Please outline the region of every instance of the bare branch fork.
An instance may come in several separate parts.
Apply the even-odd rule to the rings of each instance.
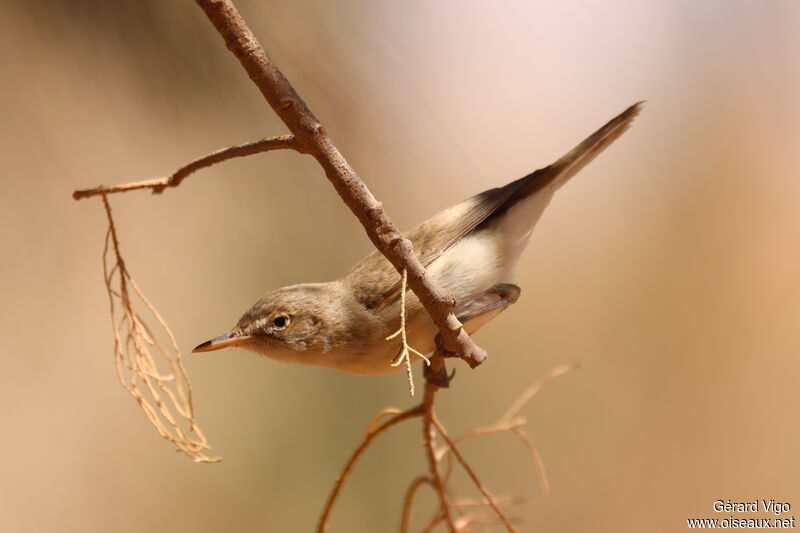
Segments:
[[[375,438],[398,423],[414,418],[422,417],[423,442],[428,460],[429,474],[414,481],[408,491],[403,509],[402,531],[407,531],[415,492],[424,484],[430,485],[438,495],[439,509],[425,530],[430,532],[444,522],[450,532],[462,531],[472,523],[485,523],[493,517],[485,514],[455,514],[462,508],[477,504],[451,501],[445,488],[453,464],[442,474],[440,463],[444,456],[455,457],[467,472],[483,496],[477,506],[488,505],[507,531],[516,531],[500,507],[514,501],[494,498],[482,484],[456,447],[459,442],[471,437],[510,430],[522,438],[543,478],[538,455],[521,428],[525,421],[514,418],[518,410],[538,389],[536,384],[521,397],[509,413],[494,425],[479,429],[456,439],[451,439],[435,415],[433,406],[437,390],[449,383],[443,358],[459,356],[473,368],[485,360],[487,353],[473,342],[453,312],[455,301],[449,291],[437,286],[414,254],[410,241],[402,236],[383,208],[335,146],[320,122],[264,50],[230,0],[196,0],[225,42],[228,48],[238,59],[274,111],[287,126],[291,134],[271,137],[218,150],[188,163],[166,177],[117,185],[77,190],[72,194],[75,200],[101,195],[107,212],[117,263],[113,270],[122,273],[122,291],[115,291],[110,285],[108,272],[105,281],[111,299],[121,294],[126,303],[125,280],[131,280],[120,255],[107,195],[149,188],[156,195],[167,188],[179,186],[183,180],[200,169],[231,159],[279,149],[291,149],[315,158],[344,202],[358,218],[373,244],[403,276],[403,280],[416,295],[438,328],[437,347],[425,371],[426,383],[422,404],[405,411],[387,410],[378,415],[337,479],[319,520],[317,531],[326,531],[331,511],[356,463]],[[200,437],[189,440],[172,419],[169,410],[156,394],[155,401],[172,427],[179,428],[177,437],[164,433],[163,424],[153,420],[153,411],[146,399],[136,396],[138,389],[130,390],[161,434],[197,460],[210,460],[201,452],[208,447],[193,419],[188,381],[175,345],[174,362],[186,381],[188,404],[182,411],[192,430]],[[129,306],[127,312],[137,329],[124,342],[135,344],[134,356],[140,359],[148,354],[139,346],[151,342],[149,332]],[[147,359],[139,372],[165,381],[169,380],[154,373],[155,363]],[[436,448],[436,433],[446,442],[444,447]],[[120,346],[119,329],[115,322],[115,335]],[[566,371],[553,372],[546,380]],[[171,338],[168,328],[158,317],[161,324]],[[155,309],[146,302],[153,314]]]

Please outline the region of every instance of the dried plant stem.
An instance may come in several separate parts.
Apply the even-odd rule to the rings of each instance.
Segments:
[[[439,497],[440,509],[451,532],[456,533],[456,529],[450,506],[447,498],[445,485],[440,474],[434,439],[433,424],[434,415],[433,410],[436,393],[440,387],[432,383],[426,382],[423,400],[417,407],[396,414],[393,409],[385,410],[378,414],[369,425],[367,432],[359,445],[350,457],[335,482],[330,495],[321,513],[316,532],[321,533],[327,529],[330,515],[344,485],[358,460],[368,448],[376,437],[391,427],[405,420],[417,417],[423,417],[423,443],[429,463],[430,482]],[[411,507],[413,503],[413,490],[407,496],[404,506],[404,521],[410,520]],[[441,356],[436,352],[432,359],[432,365],[443,364]],[[387,416],[391,417],[377,426],[375,421],[384,420]]]
[[[390,365],[394,367],[401,364],[405,365],[409,389],[409,396],[413,397],[415,393],[412,368],[411,354],[417,355],[420,358],[430,367],[430,360],[423,354],[409,345],[407,341],[406,306],[407,278],[407,269],[402,270],[401,289],[400,326],[398,330],[384,339],[388,341],[400,336],[402,345],[399,353],[395,360]]]
[[[209,447],[205,437],[194,419],[190,382],[173,334],[156,309],[144,295],[130,275],[121,254],[111,207],[105,194],[101,196],[109,224],[103,254],[104,282],[108,293],[115,343],[115,359],[118,377],[121,384],[134,398],[143,410],[148,419],[162,437],[171,442],[182,452],[199,462],[216,462],[220,459],[208,457],[205,452]],[[135,308],[133,296],[138,298],[159,325],[161,333],[168,341],[167,346],[159,340],[157,334],[150,329]],[[116,300],[121,304],[121,318],[117,319]],[[113,249],[113,266],[109,267],[108,254]],[[166,367],[166,372],[159,371],[159,366]],[[118,282],[118,288],[113,287],[115,278]]]
[[[580,367],[580,363],[574,362],[557,366],[541,378],[528,387],[509,408],[505,414],[500,419],[498,423],[509,423],[529,401],[550,382],[567,373]]]
[[[555,379],[579,367],[579,362],[560,365],[553,369],[544,376],[530,385],[512,404],[508,410],[494,423],[490,425],[478,427],[454,439],[454,444],[459,444],[467,440],[480,436],[506,432],[514,433],[524,445],[532,461],[537,474],[541,493],[547,495],[551,491],[543,460],[524,429],[527,420],[518,416],[521,409],[546,385]],[[437,450],[437,459],[442,459],[451,450],[446,444]]]
[[[445,484],[442,478],[439,468],[439,463],[436,457],[435,448],[435,435],[433,429],[435,422],[435,416],[433,408],[436,393],[439,387],[427,381],[422,405],[424,414],[423,423],[423,440],[430,474],[433,482],[433,486],[439,498],[440,508],[443,519],[447,525],[448,529],[451,533],[456,533],[457,530],[452,513],[451,507],[448,501]],[[440,354],[436,353],[433,358],[437,358]]]
[[[416,417],[422,416],[422,410],[420,405],[416,407],[395,415],[379,425],[372,430],[367,432],[361,442],[347,462],[335,482],[332,490],[320,516],[316,531],[321,533],[327,530],[329,517],[344,484],[349,477],[356,463],[368,448],[374,439],[395,425],[405,420]],[[377,416],[383,416],[383,412]]]
[[[336,480],[330,495],[320,516],[316,532],[321,533],[327,529],[331,513],[345,483],[351,474],[357,462],[377,436],[400,422],[414,418],[422,417],[423,444],[428,464],[428,473],[415,479],[407,489],[403,504],[400,529],[404,533],[409,529],[416,493],[421,486],[427,484],[436,492],[439,503],[438,510],[423,531],[431,531],[444,522],[451,533],[461,531],[470,524],[479,522],[483,523],[490,517],[482,513],[456,517],[454,512],[467,506],[476,506],[477,502],[463,501],[451,502],[447,493],[447,484],[453,465],[448,466],[446,474],[442,475],[440,464],[445,455],[459,462],[484,497],[482,504],[489,506],[508,532],[515,532],[512,522],[501,510],[501,506],[519,501],[510,497],[494,498],[456,447],[459,442],[479,436],[502,432],[513,432],[522,440],[531,456],[539,476],[542,491],[546,494],[549,489],[541,458],[524,431],[525,419],[516,417],[528,401],[549,382],[575,368],[577,363],[558,366],[526,389],[497,423],[475,429],[453,440],[436,416],[434,409],[436,395],[440,386],[430,381],[426,381],[423,399],[419,405],[406,411],[388,408],[378,413],[368,426],[362,441],[350,457]],[[430,375],[435,375],[443,370],[444,360],[440,353],[435,352],[431,358]],[[442,437],[445,443],[437,449],[435,439],[437,431]]]
[[[422,486],[426,484],[434,487],[433,481],[427,476],[419,476],[410,485],[406,492],[404,500],[400,529],[401,533],[408,533],[410,525],[411,515],[415,496],[418,489]]]
[[[367,438],[374,430],[379,424],[382,420],[388,416],[395,415],[403,414],[405,412],[404,410],[392,407],[384,409],[376,415],[367,427],[364,433],[364,438]]]
[[[431,421],[447,444],[453,454],[465,470],[476,486],[483,495],[489,505],[497,515],[509,533],[516,533],[516,530],[495,501],[490,493],[477,476],[469,464],[462,456],[453,442],[448,435],[444,427],[432,412],[431,417]],[[452,530],[455,531],[454,525]]]

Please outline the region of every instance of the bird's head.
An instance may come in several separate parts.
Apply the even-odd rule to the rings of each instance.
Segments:
[[[220,336],[202,343],[194,348],[193,352],[207,352],[235,346],[242,347],[274,359],[298,361],[290,354],[312,350],[325,351],[330,340],[325,325],[336,319],[325,309],[336,303],[332,300],[335,290],[330,284],[301,284],[277,289],[269,292],[253,304],[230,331]]]

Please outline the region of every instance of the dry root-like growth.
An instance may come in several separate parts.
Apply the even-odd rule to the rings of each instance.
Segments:
[[[471,525],[501,525],[509,532],[515,532],[515,521],[506,516],[502,508],[520,503],[521,499],[508,496],[496,497],[490,493],[457,447],[461,442],[479,436],[503,432],[512,432],[520,438],[531,457],[538,476],[541,490],[545,494],[550,490],[541,458],[524,430],[525,419],[518,414],[531,398],[552,380],[579,366],[574,363],[559,366],[534,383],[524,391],[504,414],[493,424],[477,428],[457,438],[451,438],[443,425],[437,418],[433,408],[435,395],[439,387],[431,382],[426,383],[424,399],[421,404],[406,411],[390,408],[379,413],[369,425],[361,442],[349,459],[336,481],[320,517],[317,528],[318,533],[326,531],[331,513],[345,483],[360,458],[378,436],[399,423],[414,418],[423,418],[423,443],[428,460],[429,472],[414,479],[406,492],[403,505],[400,529],[402,533],[408,533],[416,494],[421,487],[428,486],[437,494],[439,505],[436,511],[423,530],[430,533],[443,524],[452,532],[466,532]],[[449,496],[448,483],[454,468],[454,460],[459,463],[483,496],[480,500],[454,499]],[[434,367],[443,364],[441,356],[436,352],[431,360]],[[445,443],[437,448],[436,443],[437,434]],[[442,475],[442,461],[449,459]]]
[[[112,323],[115,339],[115,359],[119,381],[138,403],[149,420],[163,438],[174,444],[177,449],[199,462],[217,462],[221,459],[207,456],[205,451],[209,449],[206,438],[195,421],[192,403],[191,385],[173,334],[152,304],[146,299],[129,273],[121,255],[111,209],[107,197],[103,195],[103,202],[109,223],[103,254],[104,280],[109,298]],[[136,308],[136,299],[141,303],[157,325],[158,331],[154,332]],[[160,340],[159,335],[163,336],[167,342]]]
[[[406,316],[407,270],[403,268],[402,275],[401,288],[400,327],[396,332],[386,338],[387,341],[394,339],[400,335],[402,346],[398,355],[391,365],[395,367],[403,364],[405,365],[409,389],[409,394],[412,398],[415,393],[415,388],[413,378],[411,355],[412,353],[422,359],[430,367],[430,360],[423,354],[409,345],[407,341]]]

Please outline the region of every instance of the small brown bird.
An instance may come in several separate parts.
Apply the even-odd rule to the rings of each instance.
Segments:
[[[417,256],[436,282],[450,290],[456,299],[456,312],[468,333],[472,333],[518,299],[520,288],[513,284],[515,266],[528,241],[534,227],[556,190],[627,130],[641,108],[641,102],[628,108],[554,163],[502,187],[490,189],[440,213],[404,234],[412,243]],[[401,339],[386,340],[400,327],[401,305],[400,275],[377,250],[357,264],[341,278],[331,282],[293,285],[268,292],[251,307],[228,333],[198,345],[193,352],[205,352],[237,345],[276,360],[324,367],[360,374],[386,374],[403,368],[394,364],[402,351]],[[406,300],[406,326],[408,345],[424,354],[433,351],[437,329],[413,293],[408,293]]]

